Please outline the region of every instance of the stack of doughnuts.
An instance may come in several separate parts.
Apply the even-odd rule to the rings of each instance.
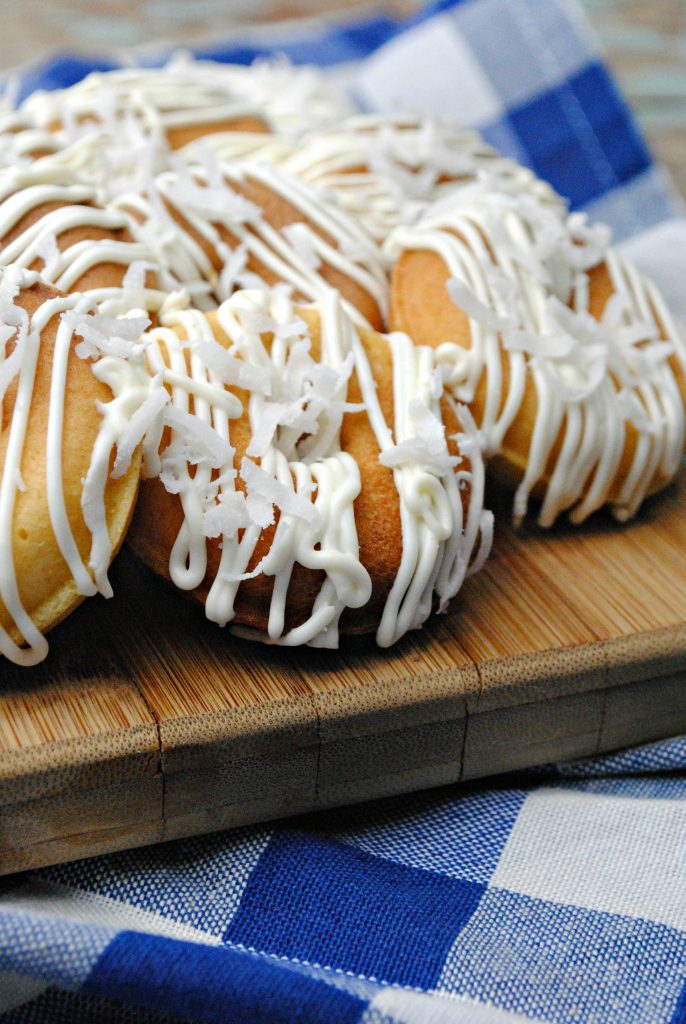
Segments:
[[[240,634],[276,644],[337,648],[341,634],[372,632],[385,648],[447,606],[489,554],[494,517],[484,509],[485,476],[514,493],[513,516],[520,522],[535,503],[539,524],[550,528],[563,512],[577,524],[605,505],[623,522],[678,472],[685,448],[686,346],[683,332],[654,286],[611,249],[608,230],[587,223],[544,183],[453,122],[414,117],[356,115],[320,73],[276,63],[242,68],[183,60],[160,70],[131,69],[94,75],[66,91],[36,94],[0,121],[4,144],[0,180],[0,654],[20,664],[35,665],[48,651],[44,634],[87,595],[111,595],[107,569],[123,540],[157,574],[203,604],[207,618]]]

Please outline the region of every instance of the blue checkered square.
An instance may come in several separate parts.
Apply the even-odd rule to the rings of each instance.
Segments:
[[[357,996],[303,975],[297,974],[256,956],[222,948],[208,947],[150,935],[122,932],[109,946],[93,969],[84,988],[86,993],[152,1009],[163,1006],[167,1012],[184,1019],[199,1020],[213,1024],[242,1020],[254,1024],[289,1024],[298,1019],[317,1024],[356,1024],[367,1004]]]
[[[432,987],[438,977],[452,942],[477,908],[485,886],[408,867],[308,834],[283,830],[273,836],[249,882],[239,910],[225,934],[226,941],[290,958],[304,960],[399,984]]]
[[[576,207],[585,205],[611,189],[645,171],[650,165],[650,156],[631,119],[628,110],[602,64],[591,64],[562,84],[509,111],[508,120],[528,153],[528,162],[538,175],[545,178]]]

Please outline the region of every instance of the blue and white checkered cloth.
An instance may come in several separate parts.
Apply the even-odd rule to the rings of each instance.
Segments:
[[[686,1019],[686,737],[625,753],[498,780],[496,784],[454,787],[311,816],[285,825],[254,827],[46,869],[0,882],[0,1011],[1,1024],[102,1024],[121,1020],[149,1024],[179,1021],[332,1024],[502,1024],[530,1020],[584,1024],[682,1024]]]
[[[171,1024],[175,1021],[330,1024],[500,1024],[532,1020],[569,1024],[677,1024],[686,1022],[686,737],[602,758],[542,769],[484,784],[451,788],[315,815],[286,824],[255,827],[85,861],[0,880],[0,1024]],[[576,8],[561,0],[455,0],[438,4],[406,25],[381,18],[349,25],[249,37],[202,55],[243,62],[276,48],[296,61],[324,62],[346,78],[361,106],[378,109],[410,108],[457,115],[482,129],[492,142],[548,178],[570,201],[609,222],[685,313],[682,277],[686,238],[678,202],[653,161]],[[95,64],[62,57],[24,76],[24,89],[69,84]]]

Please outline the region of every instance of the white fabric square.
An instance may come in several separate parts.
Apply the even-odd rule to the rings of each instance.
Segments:
[[[570,78],[596,56],[594,43],[579,11],[554,0],[478,0],[478,2],[461,4],[454,8],[453,18],[473,47],[479,61],[509,108],[526,102]]]
[[[31,914],[117,931],[136,931],[210,945],[219,944],[220,938],[183,923],[162,915],[101,894],[75,889],[35,877],[27,882],[20,878],[16,886],[7,886],[0,897],[0,910]]]
[[[362,1019],[362,1024],[375,1024],[381,1019],[402,1022],[402,1024],[524,1024],[531,1019],[485,1003],[433,996],[398,988],[388,988],[376,995]]]
[[[569,790],[544,788],[531,794],[524,803],[489,884],[536,898],[650,920],[680,929],[686,929],[686,806],[682,801],[621,798]]]
[[[368,109],[381,112],[391,112],[401,110],[438,115],[451,115],[470,125],[485,124],[498,118],[504,113],[502,102],[484,74],[477,60],[449,15],[441,15],[429,20],[385,45],[367,61],[355,83],[355,94]]]

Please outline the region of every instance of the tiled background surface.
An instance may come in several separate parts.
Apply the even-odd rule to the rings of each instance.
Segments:
[[[186,43],[211,37],[228,36],[233,26],[261,22],[273,18],[332,16],[342,7],[328,0],[122,0],[5,0],[3,32],[0,36],[0,67],[6,68],[35,59],[53,49],[75,49],[97,52],[106,47],[146,45],[162,39]],[[581,0],[639,117],[655,151],[667,163],[682,191],[686,193],[686,0]],[[417,6],[417,0],[392,0],[372,6],[368,0],[345,0],[346,18],[373,9],[403,13]]]

